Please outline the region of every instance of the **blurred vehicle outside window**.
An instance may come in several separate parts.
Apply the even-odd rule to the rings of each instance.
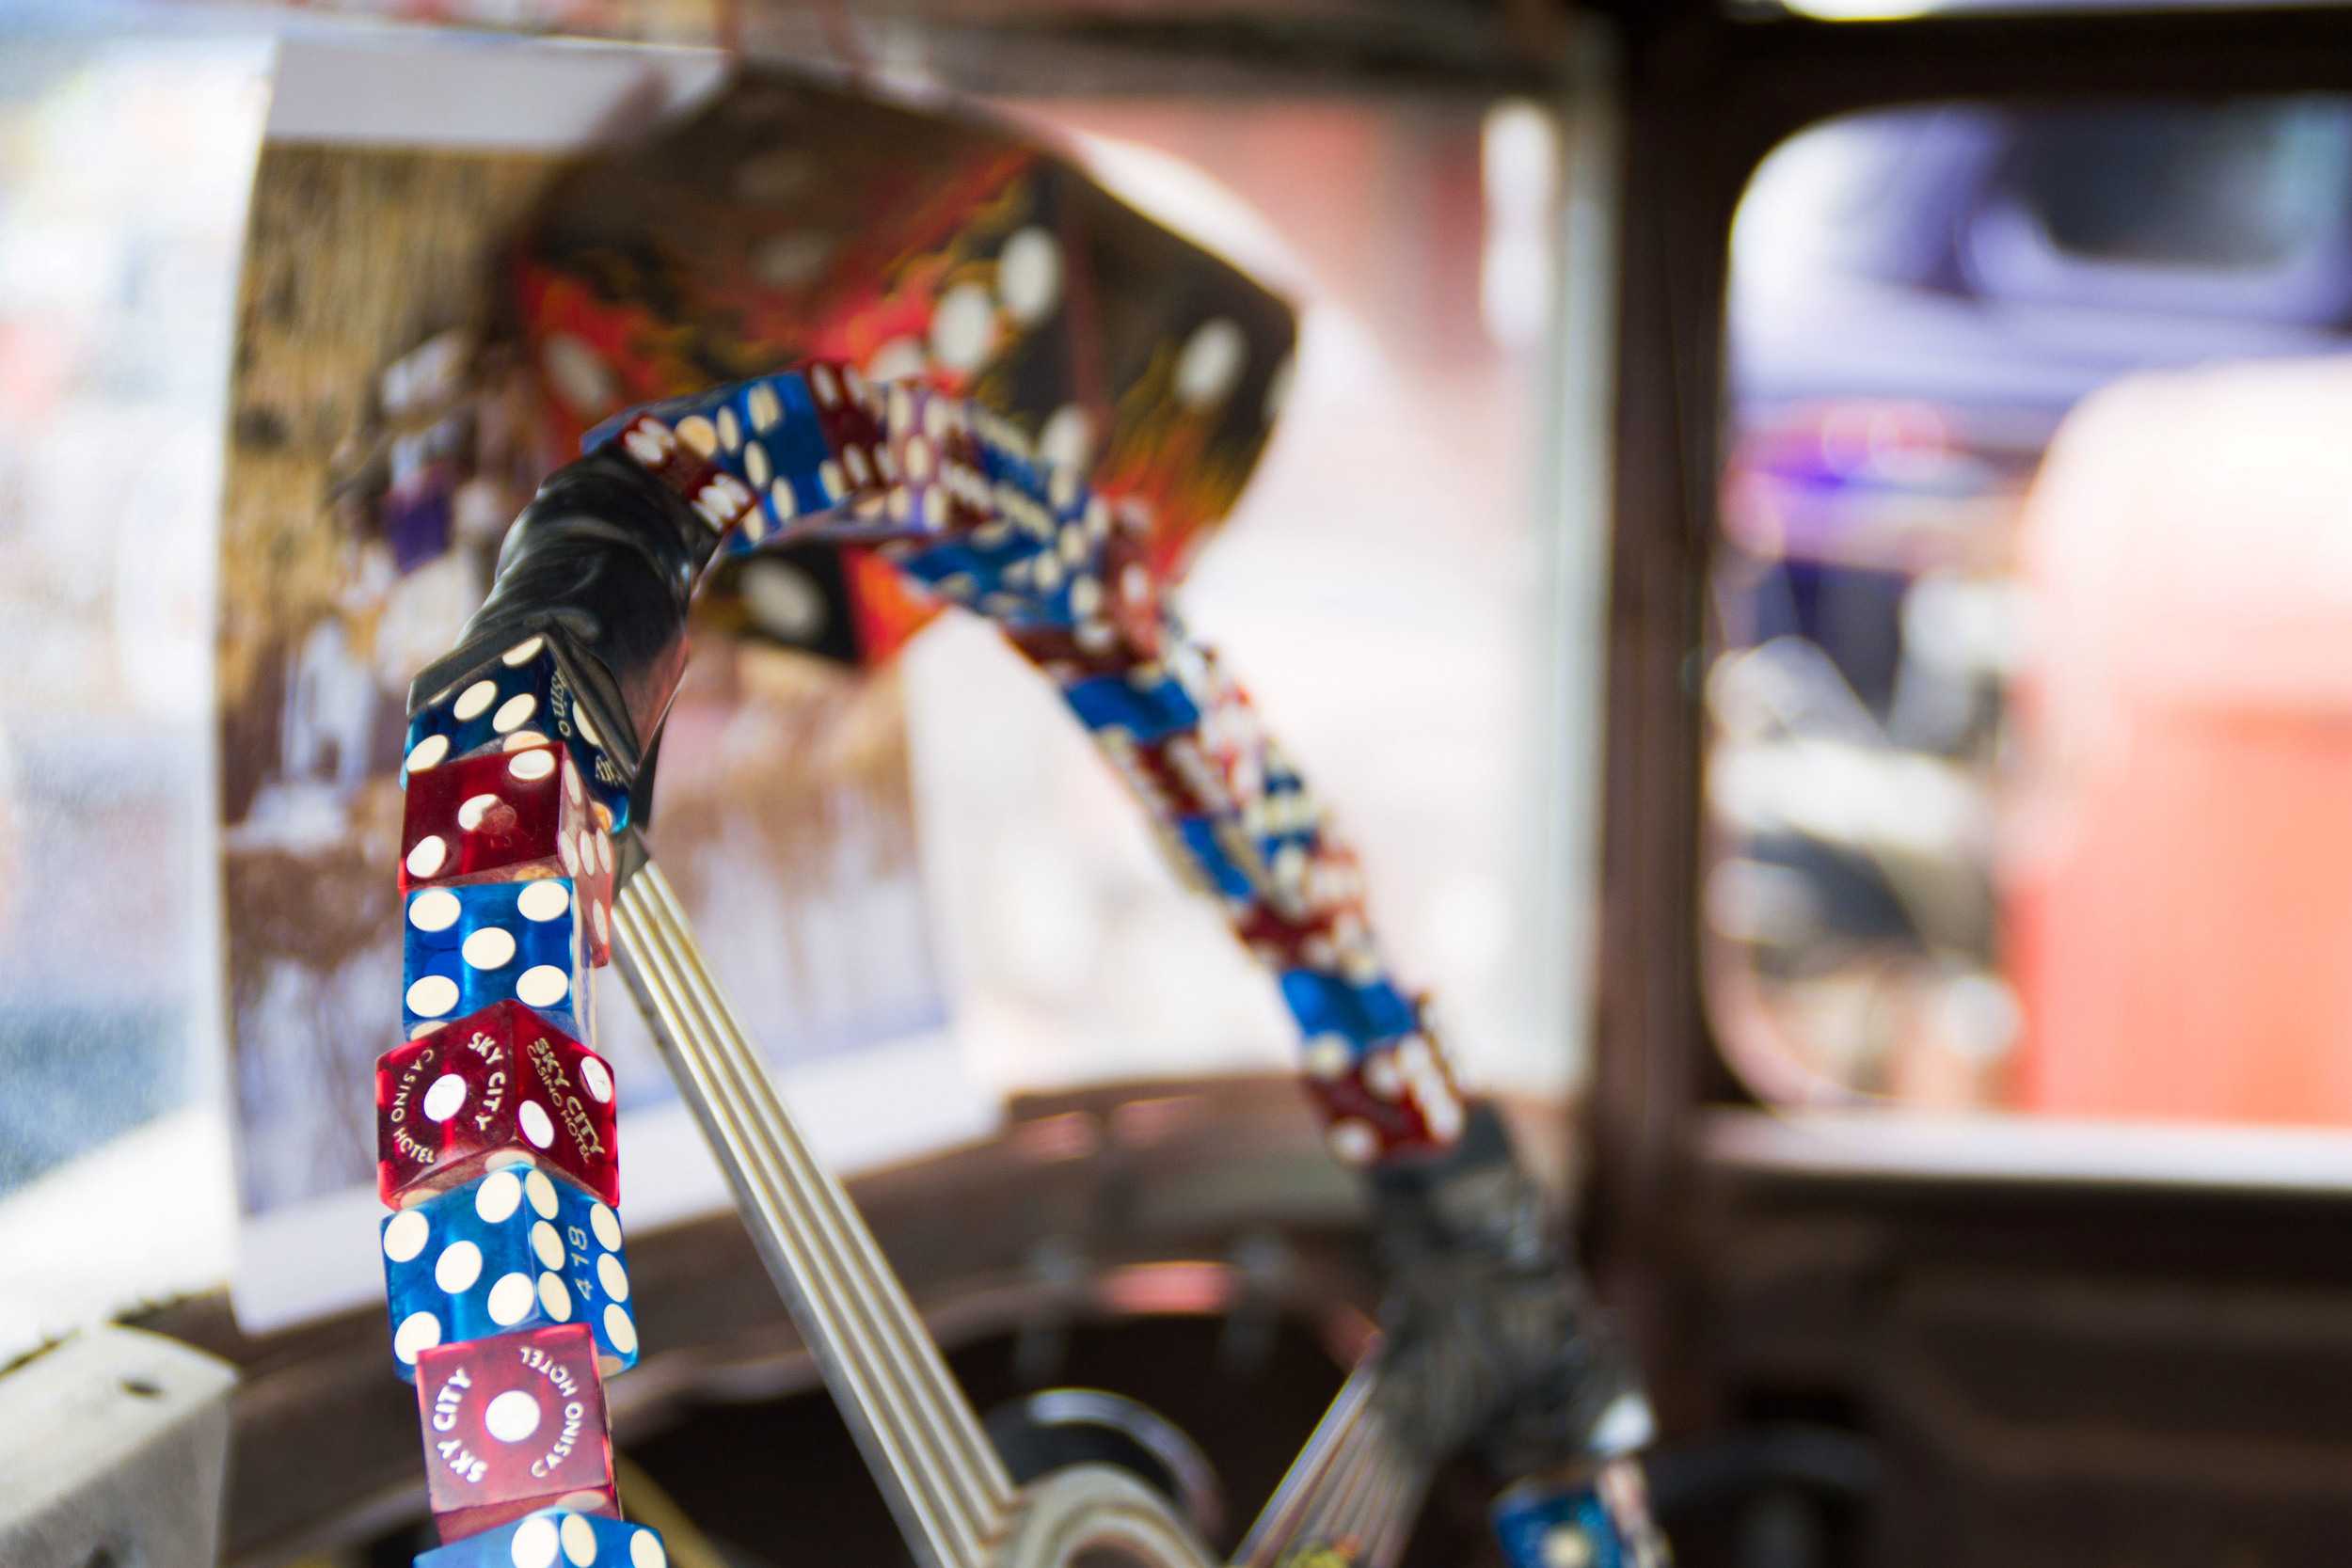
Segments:
[[[1756,171],[1733,236],[1722,546],[1713,578],[1702,912],[1709,1013],[1731,1063],[1767,1101],[1785,1105],[1877,1104],[2134,1121],[2352,1124],[2352,1051],[2346,1051],[2352,882],[2352,493],[2344,432],[2352,401],[2352,102],[2279,99],[2058,108],[1917,107],[1833,120],[1787,141]]]

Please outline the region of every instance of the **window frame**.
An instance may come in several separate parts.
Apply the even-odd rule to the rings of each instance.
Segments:
[[[2344,15],[2322,8],[1949,15],[1879,24],[1737,17],[1693,3],[1629,25],[1619,223],[1617,393],[1606,637],[1597,1051],[1589,1114],[1595,1187],[1589,1222],[1602,1249],[1652,1257],[1674,1227],[1676,1196],[1708,1179],[2130,1187],[2150,1163],[2144,1141],[2103,1163],[2066,1122],[2006,1138],[2002,1159],[1929,1158],[1916,1141],[1875,1134],[1840,1140],[1837,1118],[1769,1112],[1736,1073],[1705,1009],[1699,945],[1705,841],[1701,677],[1708,638],[1705,605],[1723,522],[1719,492],[1729,396],[1724,335],[1732,222],[1739,200],[1763,160],[1787,138],[1841,115],[1970,101],[2000,105],[2352,92]],[[2242,1131],[2184,1129],[2151,1134],[2193,1153],[2166,1184],[2222,1193],[2276,1191],[2274,1161],[2232,1162],[2222,1144],[2244,1144]],[[2302,1193],[2352,1191],[2343,1159],[2323,1160],[2294,1187]]]

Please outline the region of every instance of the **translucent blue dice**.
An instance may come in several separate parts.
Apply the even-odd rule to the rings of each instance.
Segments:
[[[786,373],[729,388],[722,394],[731,408],[710,410],[721,436],[723,453],[732,466],[740,465],[761,499],[769,519],[779,526],[800,515],[819,515],[841,501],[850,476],[839,467],[828,474],[827,466],[837,462],[806,374]],[[741,434],[736,445],[725,440],[739,419]]]
[[[1304,855],[1312,853],[1320,830],[1320,808],[1302,778],[1271,745],[1260,754],[1263,780],[1254,797],[1246,802],[1242,825],[1263,863],[1273,866],[1287,849],[1295,848]]]
[[[677,439],[713,467],[744,484],[759,501],[740,530],[724,536],[720,548],[732,554],[746,550],[791,522],[823,516],[877,483],[883,431],[873,411],[880,400],[857,373],[833,362],[812,362],[801,370],[748,380],[633,409],[589,431],[582,448],[618,437],[644,463],[655,454],[629,445],[626,433],[640,415],[650,415],[673,428]]]
[[[1115,726],[1126,730],[1139,743],[1150,743],[1199,724],[1200,713],[1191,695],[1178,680],[1147,665],[1138,670],[1144,680],[1114,674],[1087,677],[1066,687],[1062,695],[1083,723],[1092,730]]]
[[[1279,977],[1283,999],[1308,1038],[1327,1034],[1340,1036],[1359,1049],[1414,1033],[1420,1024],[1414,1005],[1385,979],[1359,985],[1339,976],[1302,968],[1285,972]]]
[[[589,792],[611,816],[610,830],[617,832],[627,826],[630,782],[608,750],[597,728],[579,704],[577,694],[544,637],[532,636],[436,694],[411,717],[406,732],[404,774],[407,766],[426,767],[488,748],[515,749],[558,739],[568,749]]]
[[[583,1041],[593,1039],[586,979],[587,947],[579,924],[580,906],[570,879],[546,878],[530,880],[425,888],[410,893],[404,909],[403,1022],[407,1037],[416,1038],[447,1022],[510,1000],[529,1007],[563,1032]]]
[[[1557,1484],[1533,1480],[1511,1488],[1494,1502],[1491,1518],[1507,1568],[1557,1568],[1569,1562],[1587,1568],[1670,1568],[1670,1556],[1661,1532],[1651,1519],[1640,1467],[1629,1458],[1618,1458],[1579,1482]]]
[[[1207,885],[1225,900],[1247,901],[1254,897],[1255,888],[1246,869],[1232,855],[1227,837],[1216,819],[1204,816],[1179,817],[1173,824],[1174,835]]]
[[[636,1363],[639,1352],[621,1227],[613,1211],[589,1193],[538,1170],[507,1169],[491,1173],[389,1217],[381,1230],[396,1370],[413,1382],[417,1355],[437,1345],[577,1322],[587,1323],[596,1340],[600,1370],[609,1375]]]
[[[668,1557],[660,1536],[652,1528],[601,1515],[556,1508],[534,1513],[512,1524],[477,1534],[414,1557],[413,1568],[667,1568]]]

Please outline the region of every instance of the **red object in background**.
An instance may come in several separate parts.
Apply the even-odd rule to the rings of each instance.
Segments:
[[[2248,366],[2120,383],[2085,403],[2060,431],[2027,502],[2024,571],[2039,610],[2019,703],[2026,762],[2002,867],[2006,965],[2019,991],[2027,1028],[2011,1089],[2020,1109],[2063,1116],[2352,1124],[2352,366],[2336,361]]]
[[[380,1197],[389,1207],[402,1207],[504,1164],[544,1164],[616,1207],[619,1202],[615,1130],[616,1092],[611,1069],[604,1059],[516,1002],[505,1000],[381,1055],[375,1067]]]
[[[399,884],[404,891],[423,887],[560,877],[572,879],[592,966],[610,961],[610,909],[614,861],[604,819],[587,795],[566,748],[550,743],[461,758],[408,772],[404,802]],[[469,692],[457,698],[461,713]]]
[[[588,1326],[575,1323],[437,1347],[418,1354],[416,1385],[425,1453],[429,1502],[442,1541],[456,1541],[552,1505],[619,1517],[596,1346]]]

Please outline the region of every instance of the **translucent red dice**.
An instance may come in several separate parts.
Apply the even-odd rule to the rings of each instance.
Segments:
[[[1460,1095],[1442,1058],[1428,1037],[1419,1034],[1360,1051],[1338,1035],[1326,1035],[1309,1042],[1307,1090],[1326,1119],[1327,1143],[1341,1161],[1354,1166],[1444,1148],[1460,1134],[1464,1115]]]
[[[878,398],[853,367],[837,361],[810,361],[803,372],[814,401],[817,421],[831,456],[828,467],[820,468],[823,487],[834,499],[867,488],[877,481],[879,449],[884,445],[884,431],[871,405]]]
[[[610,908],[614,860],[603,816],[590,800],[570,754],[559,744],[542,743],[439,762],[423,769],[410,764],[404,808],[400,884],[403,889],[559,877],[572,879],[578,892],[581,929],[593,966],[609,962]],[[467,696],[462,691],[456,700],[461,712]]]
[[[504,1164],[544,1164],[612,1204],[618,1205],[614,1079],[604,1059],[517,1002],[502,1001],[383,1054],[375,1064],[380,1197],[389,1207],[400,1208]]]
[[[426,1458],[429,1502],[442,1541],[455,1541],[550,1506],[619,1517],[596,1347],[585,1324],[565,1325],[433,1348],[419,1354],[416,1384]]]

